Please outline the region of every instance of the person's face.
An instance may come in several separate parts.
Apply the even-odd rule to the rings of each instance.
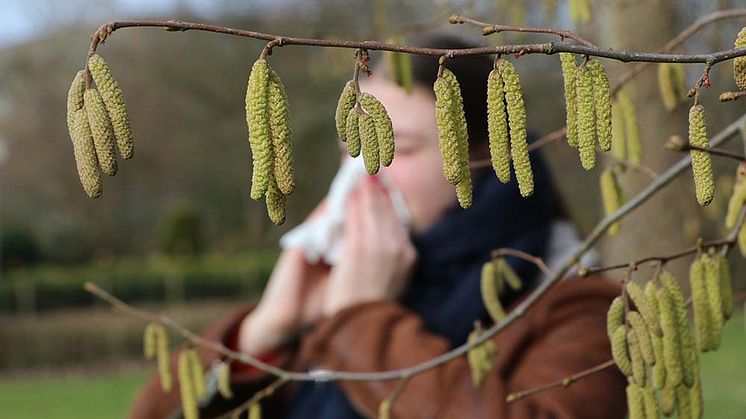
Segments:
[[[443,163],[438,144],[438,134],[435,116],[435,100],[432,91],[416,85],[409,95],[393,82],[382,77],[371,77],[360,82],[361,91],[371,93],[384,105],[391,119],[394,131],[395,143],[395,157],[390,167],[381,167],[381,172],[388,173],[401,191],[412,217],[412,228],[415,233],[420,233],[435,223],[445,210],[456,203],[454,187],[447,182],[442,171]]]

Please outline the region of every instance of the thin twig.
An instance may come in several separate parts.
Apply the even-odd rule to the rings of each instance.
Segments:
[[[746,158],[743,154],[736,153],[725,149],[710,147],[704,147],[685,142],[670,141],[665,144],[667,148],[678,151],[687,152],[691,150],[695,150],[709,153],[713,155],[717,155],[734,159],[740,162],[744,162]]]
[[[551,383],[533,388],[508,394],[505,402],[510,403],[518,401],[524,398],[553,388],[562,386],[566,387],[583,378],[604,370],[615,365],[614,359],[610,359],[600,364]]]
[[[249,399],[236,408],[218,417],[218,419],[229,418],[233,417],[249,409],[253,404],[257,403],[262,399],[270,396],[280,387],[288,381],[286,378],[278,378],[269,385],[256,393]]]
[[[630,161],[625,159],[621,159],[612,154],[602,154],[602,155],[618,164],[631,169],[647,176],[654,180],[659,174],[656,171],[649,167],[639,163],[634,163]]]
[[[542,272],[546,276],[550,276],[552,272],[542,259],[542,258],[532,255],[520,250],[511,248],[500,248],[492,251],[492,257],[509,256],[513,256],[530,262],[536,265]]]
[[[449,17],[449,22],[453,24],[460,24],[467,23],[482,27],[482,35],[486,36],[497,33],[504,32],[544,33],[560,36],[562,39],[566,38],[575,40],[581,44],[588,46],[597,47],[594,44],[584,39],[578,34],[571,31],[547,28],[529,27],[523,27],[499,24],[491,24],[456,14]]]
[[[385,371],[363,373],[326,370],[314,370],[308,373],[302,373],[287,371],[262,362],[247,354],[233,351],[216,342],[205,340],[164,315],[158,315],[132,307],[91,283],[86,283],[85,289],[111,304],[116,309],[145,320],[159,322],[175,331],[194,344],[219,353],[231,359],[249,364],[281,378],[297,381],[336,381],[340,380],[361,381],[388,380],[414,376],[447,363],[454,359],[463,355],[471,349],[482,344],[512,323],[523,317],[528,310],[532,306],[567,274],[570,269],[577,264],[580,259],[605,233],[608,228],[648,200],[691,165],[691,158],[687,155],[670,167],[624,205],[601,220],[592,231],[561,263],[555,271],[499,322],[494,324],[472,341],[465,343],[442,354],[413,366]],[[739,131],[739,127],[746,122],[746,115],[745,114],[710,139],[713,147],[722,143]],[[734,236],[732,232],[727,241],[732,241]]]

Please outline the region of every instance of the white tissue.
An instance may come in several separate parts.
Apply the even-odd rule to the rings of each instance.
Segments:
[[[344,233],[344,224],[347,198],[359,181],[368,175],[366,171],[361,157],[355,159],[348,157],[338,171],[330,186],[326,199],[328,204],[325,213],[315,219],[307,221],[297,226],[282,236],[279,243],[284,248],[303,248],[307,260],[311,263],[315,263],[321,260],[331,265],[335,265],[340,259],[343,247]],[[381,183],[388,192],[395,211],[408,231],[410,227],[410,214],[406,206],[402,195],[391,179],[383,170],[378,175]]]

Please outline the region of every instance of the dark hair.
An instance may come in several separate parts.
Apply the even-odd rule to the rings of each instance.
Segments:
[[[493,68],[493,57],[489,55],[475,55],[448,60],[445,65],[456,77],[460,85],[469,140],[469,154],[472,159],[483,159],[489,157],[488,129],[487,124],[487,79]],[[483,46],[483,44],[454,35],[442,32],[435,32],[411,36],[406,40],[406,44],[424,48],[456,49],[473,48]],[[439,56],[416,55],[411,55],[413,83],[430,90],[436,80],[439,63]],[[568,218],[566,208],[559,195],[551,177],[549,181],[552,190],[553,214],[560,218]],[[371,66],[380,71],[385,63],[380,59],[381,55],[371,55]],[[490,166],[472,170],[473,177],[480,178],[488,174],[492,170]],[[529,141],[534,137],[529,133]]]

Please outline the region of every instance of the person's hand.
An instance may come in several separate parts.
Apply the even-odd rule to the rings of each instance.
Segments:
[[[398,217],[384,188],[376,177],[366,177],[352,193],[347,202],[343,253],[340,262],[332,268],[323,310],[325,315],[329,316],[346,307],[367,301],[395,299],[403,292],[416,260],[416,251],[409,238],[408,233]]]
[[[301,249],[294,248],[283,251],[272,273],[258,306],[243,320],[239,334],[239,349],[250,354],[257,354],[277,347],[290,340],[302,330],[320,319],[324,300],[330,267],[323,263],[312,264],[307,261]],[[324,201],[308,216],[311,219],[321,215],[325,209]]]

